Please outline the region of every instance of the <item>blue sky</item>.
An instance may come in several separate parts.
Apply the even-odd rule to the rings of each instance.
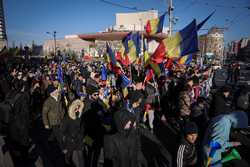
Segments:
[[[115,13],[122,12],[134,12],[136,11],[111,5],[98,0],[3,0],[4,4],[7,33],[10,45],[15,41],[15,45],[19,45],[21,41],[23,45],[30,44],[34,39],[35,43],[42,44],[46,40],[52,37],[45,32],[57,30],[57,38],[62,38],[66,35],[71,34],[78,34],[102,31],[109,26],[115,24]],[[200,21],[210,14],[216,8],[216,12],[212,18],[207,22],[203,28],[208,28],[215,25],[221,27],[229,26],[229,29],[225,33],[225,40],[226,42],[243,37],[250,37],[250,9],[244,8],[245,7],[250,7],[250,0],[173,0],[175,8],[174,12],[174,16],[180,18],[174,27],[174,29],[181,29],[195,18]],[[155,9],[161,13],[167,10],[167,0],[108,0],[108,1],[124,5],[130,7],[136,7],[140,10]],[[167,26],[167,17],[164,25]],[[203,31],[199,33],[207,33]]]

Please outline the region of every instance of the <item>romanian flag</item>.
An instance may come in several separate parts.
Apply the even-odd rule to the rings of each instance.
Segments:
[[[177,63],[181,65],[189,65],[192,61],[192,55],[191,54],[189,55],[182,56],[181,59],[180,57]]]
[[[127,54],[130,63],[131,63],[135,62],[137,58],[140,53],[141,49],[140,36],[139,32],[135,33],[132,33],[132,32],[128,34],[123,40],[123,44],[125,49],[124,53],[125,57]]]
[[[166,13],[164,14],[158,18],[156,19],[148,20],[145,29],[146,27],[146,33],[150,35],[156,34],[162,32],[164,21],[164,20]]]
[[[191,23],[178,32],[173,36],[171,36],[165,39],[160,43],[155,52],[153,55],[153,57],[161,57],[164,55],[168,58],[178,58],[185,55],[193,53],[198,51],[198,38],[196,26],[196,20],[194,19]]]
[[[166,63],[165,64],[165,69],[171,70],[173,67],[173,60],[169,58],[168,58]]]
[[[144,84],[152,79],[154,75],[154,73],[152,69],[148,69],[146,73],[145,79],[144,80]]]
[[[108,58],[109,56],[108,62],[109,60],[112,65],[113,66],[117,66],[117,63],[115,55],[111,48],[108,44],[106,44],[107,48]]]
[[[126,66],[126,67],[130,64],[128,55],[126,54],[125,53],[125,48],[123,45],[117,53],[116,51],[116,57],[117,61],[119,61],[122,65]]]
[[[122,68],[121,66],[116,59],[115,55],[110,46],[108,44],[106,45],[107,49],[107,52],[108,56],[107,56],[108,58],[107,59],[111,65],[111,69],[114,73],[119,74],[122,72]]]
[[[151,60],[156,63],[162,63],[166,57],[165,46],[162,41],[161,42],[157,48],[154,53],[151,57]]]
[[[144,44],[144,50],[145,48],[144,55],[144,60],[143,58],[144,62],[144,67],[146,67],[150,66],[154,73],[159,77],[161,73],[161,70],[158,63],[153,61],[152,62],[152,57],[150,57],[150,55],[148,53],[145,43]]]

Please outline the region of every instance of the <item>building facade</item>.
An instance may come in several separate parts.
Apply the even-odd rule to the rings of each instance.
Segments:
[[[57,39],[56,42],[56,50],[60,50],[62,52],[67,52],[74,53],[78,55],[80,55],[84,52],[90,53],[91,55],[95,56],[95,50],[91,49],[94,44],[93,42],[83,40],[77,37],[79,36],[75,35],[68,35],[70,36],[65,36],[65,38],[63,39]],[[43,53],[46,55],[50,55],[48,54],[54,53],[55,44],[54,40],[47,40],[43,45]]]
[[[250,59],[250,38],[243,38],[239,41],[238,46],[237,58],[238,57],[240,59],[249,61]]]
[[[0,50],[6,46],[7,48],[7,37],[6,33],[5,22],[4,11],[3,0],[0,0]]]
[[[158,11],[156,10],[150,10],[142,12],[123,13],[117,13],[116,16],[116,21],[115,25],[111,26],[110,27],[105,30],[109,32],[112,31],[144,31],[144,27],[146,26],[148,20],[155,19],[159,17],[158,15]],[[164,27],[163,28],[163,32],[166,33],[168,32],[168,28]]]
[[[217,27],[212,27],[208,32],[207,34],[201,35],[199,37],[199,46],[200,54],[203,55],[210,55],[214,56],[214,58],[218,61],[222,61],[224,57],[224,34],[223,30]]]

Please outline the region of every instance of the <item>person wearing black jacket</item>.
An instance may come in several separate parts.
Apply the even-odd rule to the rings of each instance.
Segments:
[[[198,136],[198,129],[196,124],[192,122],[188,122],[185,126],[184,132],[185,130],[185,135],[182,139],[178,148],[176,161],[177,163],[177,167],[184,167],[191,166],[195,166],[197,162],[197,151],[195,145],[196,140]]]
[[[8,136],[12,144],[16,146],[21,152],[22,156],[26,156],[28,149],[27,151],[29,144],[29,116],[29,112],[30,96],[25,83],[22,79],[17,82],[15,82],[15,89],[9,92],[10,93],[6,96],[14,96],[18,97],[15,102],[13,106],[12,113],[10,117],[8,128]]]
[[[110,135],[105,136],[104,141],[104,166],[111,167],[145,167],[149,166],[151,167],[155,166],[168,167],[172,167],[172,162],[171,157],[167,150],[163,147],[159,140],[149,131],[145,129],[138,128],[136,122],[136,116],[132,113],[125,109],[118,111],[114,114],[114,119],[117,129],[117,133]],[[151,155],[147,160],[142,152],[146,152]],[[149,150],[145,151],[150,145],[153,145],[153,150]],[[142,138],[148,141],[141,142]],[[148,145],[143,144],[147,143]]]
[[[85,105],[84,109],[85,115],[84,119],[85,133],[86,134],[85,141],[88,148],[88,151],[87,166],[93,167],[97,167],[98,160],[103,144],[103,137],[105,132],[105,128],[102,124],[102,118],[105,111],[103,104],[99,97],[99,89],[95,87],[91,86],[90,86],[88,87],[87,88],[87,92],[89,95],[89,99],[88,97],[85,101]]]
[[[81,119],[83,112],[84,103],[78,99],[74,101],[73,101],[69,108],[68,113],[62,124],[62,137],[63,135],[62,143],[62,147],[63,151],[65,154],[66,162],[70,164],[71,163],[72,163],[77,167],[84,167],[85,165],[83,149],[84,147],[83,141],[84,137],[84,128],[82,119]]]
[[[134,114],[136,118],[136,123],[140,123],[142,116],[142,112],[144,105],[144,96],[140,90],[134,90],[136,91],[131,91],[128,95],[128,99],[126,103],[125,102],[125,107],[127,110],[128,111]]]
[[[230,96],[231,88],[228,86],[223,86],[213,97],[210,110],[210,115],[213,117],[217,116],[221,114],[231,113],[230,112],[232,111],[231,106]]]

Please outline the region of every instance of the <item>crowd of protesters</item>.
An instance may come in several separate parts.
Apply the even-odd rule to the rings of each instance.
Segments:
[[[233,148],[239,148],[243,143],[231,139],[232,129],[244,128],[248,127],[249,98],[245,86],[236,93],[227,85],[212,93],[214,72],[212,67],[202,68],[195,66],[169,70],[158,78],[153,78],[147,82],[143,82],[145,77],[140,68],[131,68],[130,73],[133,83],[125,90],[121,86],[121,78],[109,71],[106,81],[102,80],[101,73],[102,62],[86,62],[64,61],[57,59],[40,63],[7,63],[1,60],[0,73],[0,104],[1,110],[0,115],[1,121],[0,128],[5,144],[1,145],[3,152],[0,157],[0,166],[18,166],[18,162],[24,157],[29,157],[31,153],[39,156],[33,161],[35,165],[50,167],[56,166],[56,156],[48,157],[48,152],[38,145],[44,142],[58,146],[59,152],[62,153],[63,159],[61,163],[65,166],[86,167],[96,167],[100,165],[110,167],[167,167],[206,166],[211,149],[210,142],[214,141],[219,143],[220,147],[213,156],[211,164],[215,166],[222,166],[221,158]],[[242,166],[248,166],[242,154],[242,159],[237,161],[234,165],[238,163]],[[38,140],[41,131],[48,133],[44,141]],[[171,133],[167,132],[163,127],[170,129]],[[37,126],[40,122],[42,126],[39,130]],[[242,136],[237,130],[237,136]],[[231,161],[227,163],[232,165]]]

